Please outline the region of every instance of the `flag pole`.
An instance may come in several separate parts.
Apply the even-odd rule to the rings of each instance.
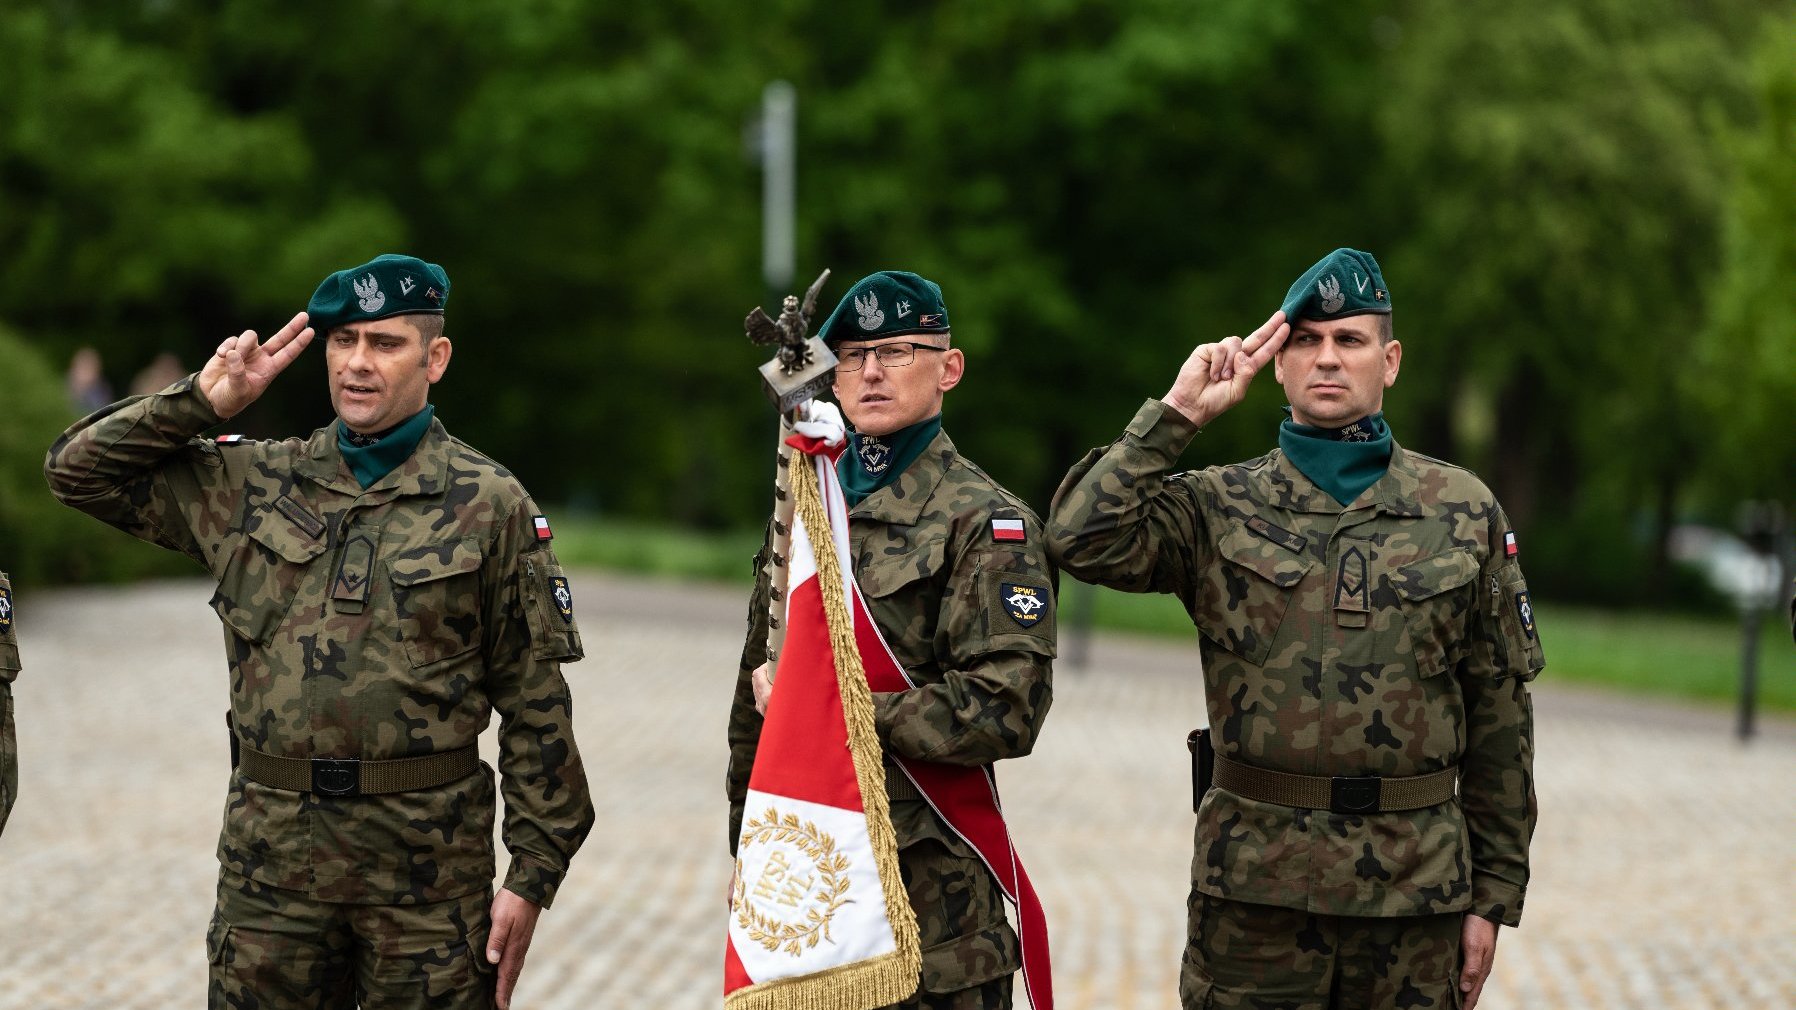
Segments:
[[[784,639],[794,501],[792,494],[790,471],[796,452],[786,441],[792,436],[803,405],[830,387],[837,359],[820,338],[806,336],[817,298],[831,271],[825,269],[808,289],[802,301],[795,295],[786,295],[777,321],[758,306],[745,318],[745,333],[755,345],[779,345],[776,357],[760,366],[764,389],[780,415],[770,550],[766,570],[771,584],[766,662],[776,668]]]

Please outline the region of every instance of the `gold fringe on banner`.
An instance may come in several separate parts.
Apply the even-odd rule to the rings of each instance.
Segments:
[[[893,953],[810,974],[751,985],[725,998],[726,1010],[842,1010],[847,1007],[875,1008],[900,1002],[915,994],[922,966],[918,925],[902,881],[870,691],[855,640],[850,607],[812,457],[795,454],[788,474],[797,514],[809,534],[829,632],[840,694],[843,700],[850,749],[864,806],[871,844],[896,945]]]

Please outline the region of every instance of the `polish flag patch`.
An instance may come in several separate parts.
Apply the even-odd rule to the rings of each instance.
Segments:
[[[1505,557],[1510,558],[1517,557],[1519,550],[1516,534],[1513,530],[1505,533],[1504,544],[1504,549]]]
[[[1026,538],[1024,524],[1021,519],[1008,519],[992,518],[992,540],[999,542],[1024,542]]]
[[[221,445],[229,445],[236,444],[244,440],[245,435],[239,434],[226,434],[215,437],[215,443]]]
[[[545,516],[538,515],[533,518],[533,526],[536,538],[539,542],[551,540],[553,536],[549,522]]]

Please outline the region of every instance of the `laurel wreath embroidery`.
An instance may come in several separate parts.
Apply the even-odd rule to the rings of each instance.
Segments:
[[[836,851],[833,837],[820,831],[813,822],[802,821],[794,814],[781,815],[771,806],[761,818],[751,819],[743,829],[742,842],[748,844],[775,842],[795,845],[817,867],[818,884],[812,898],[815,903],[800,922],[788,923],[762,913],[747,901],[747,883],[740,871],[739,859],[734,901],[738,924],[752,940],[771,953],[782,949],[795,958],[824,940],[835,942],[829,928],[835,912],[848,901],[850,882],[846,874],[850,864],[847,857]]]

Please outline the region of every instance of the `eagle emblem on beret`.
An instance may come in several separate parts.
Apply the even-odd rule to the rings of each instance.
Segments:
[[[370,273],[352,282],[359,306],[364,312],[377,312],[385,305],[385,295],[380,290],[377,279]]]
[[[1332,275],[1327,275],[1318,281],[1318,291],[1322,299],[1321,304],[1322,310],[1326,313],[1335,313],[1344,306],[1344,296],[1338,280]]]
[[[863,296],[855,296],[854,305],[858,314],[858,323],[863,330],[870,331],[876,330],[885,322],[885,314],[879,307],[876,294],[870,291]]]

